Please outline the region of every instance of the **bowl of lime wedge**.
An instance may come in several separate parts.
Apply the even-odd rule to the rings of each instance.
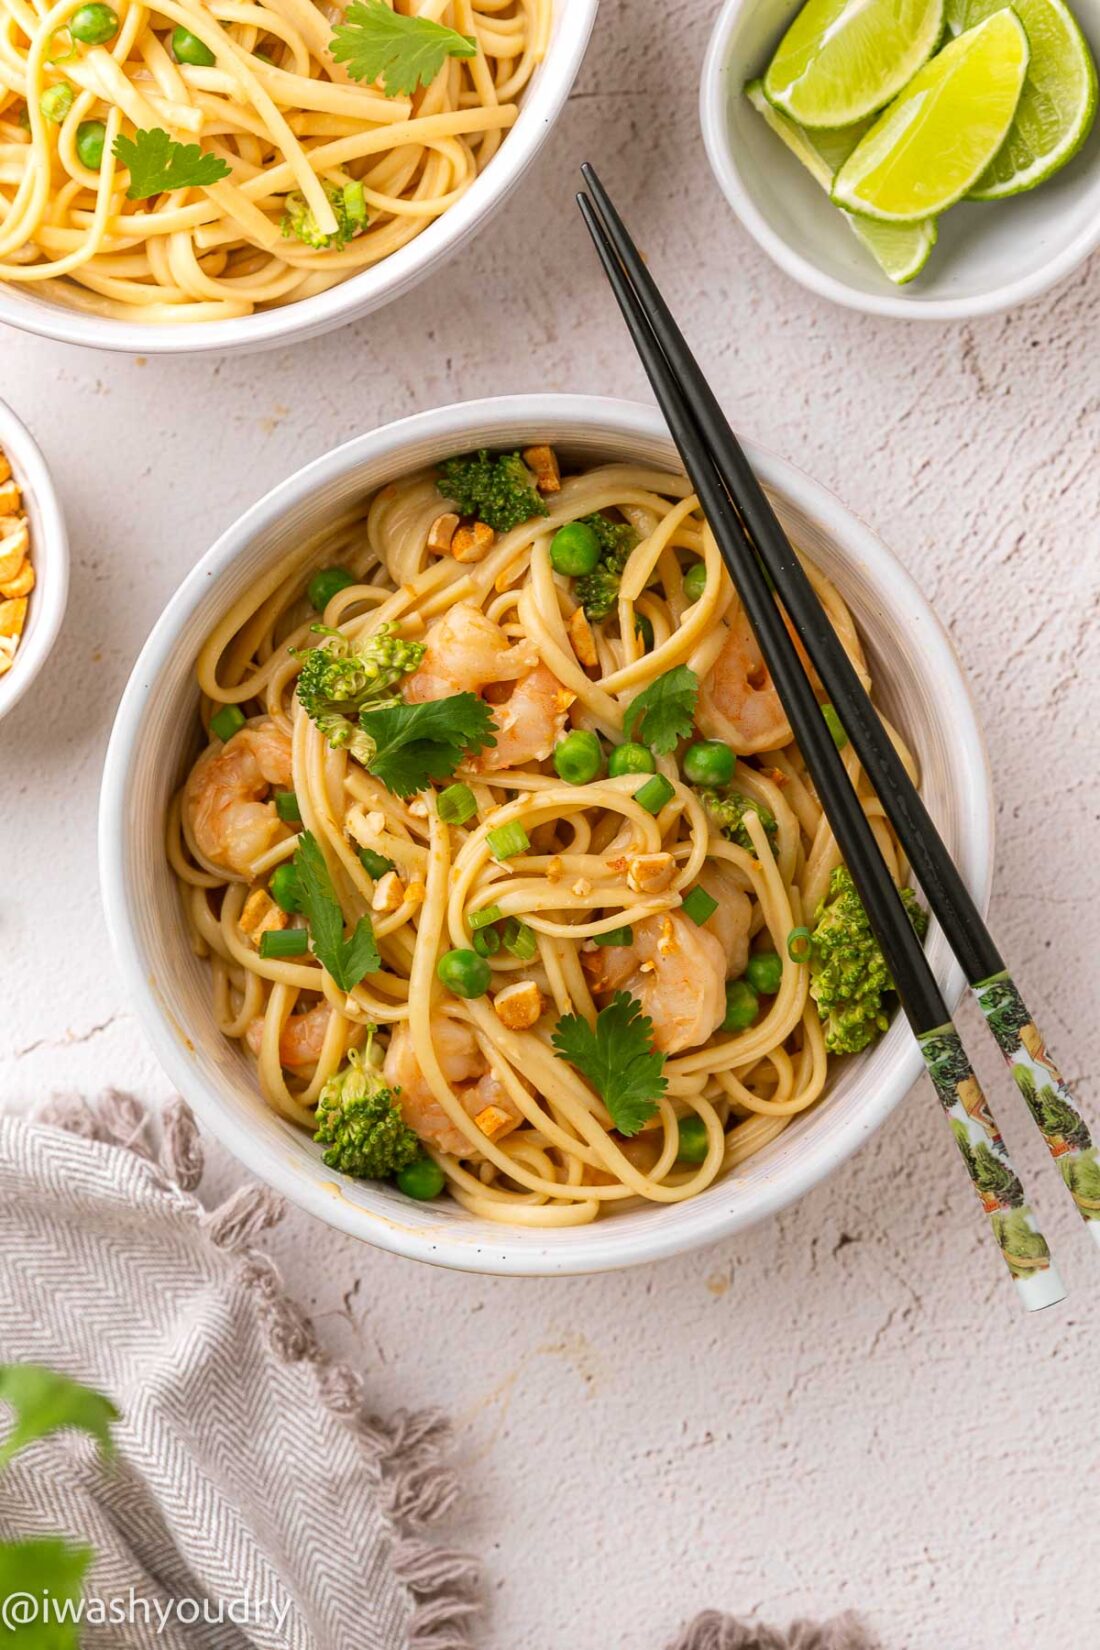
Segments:
[[[958,319],[993,313],[1031,299],[1071,273],[1100,243],[1100,127],[1097,123],[1097,58],[1100,53],[1100,0],[849,0],[726,0],[712,36],[702,74],[701,115],[705,145],[716,178],[741,223],[788,274],[825,298],[867,312],[912,318]]]

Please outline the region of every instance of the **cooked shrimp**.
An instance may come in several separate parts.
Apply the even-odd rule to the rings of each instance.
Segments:
[[[729,635],[700,689],[697,722],[709,735],[728,739],[740,755],[776,749],[790,742],[793,736],[777,692],[743,608],[738,607],[730,623]]]
[[[654,1047],[669,1054],[703,1044],[717,1029],[725,1015],[726,946],[707,925],[699,926],[677,911],[656,914],[633,925],[633,940],[629,946],[600,948],[583,956],[583,965],[597,996],[623,989],[638,1000],[652,1022]]]
[[[719,861],[706,860],[697,881],[718,903],[717,908],[702,926],[718,938],[726,954],[726,978],[736,978],[743,974],[748,960],[752,903],[731,869]]]
[[[271,786],[290,786],[292,776],[290,739],[267,719],[241,728],[223,745],[213,745],[199,758],[188,777],[184,794],[184,812],[198,849],[209,862],[247,878],[256,859],[288,832],[277,816],[274,803],[264,800]]]
[[[304,1068],[315,1064],[320,1057],[332,1010],[326,1001],[303,1013],[290,1016],[285,1023],[279,1041],[280,1064],[286,1068]],[[261,1050],[264,1025],[263,1016],[250,1021],[246,1030],[245,1039],[253,1055],[258,1057]]]
[[[466,691],[482,693],[492,702],[498,741],[468,765],[481,772],[495,771],[548,757],[563,730],[568,709],[574,697],[539,659],[537,652],[527,643],[510,644],[503,630],[472,603],[459,603],[430,627],[422,663],[405,684],[405,698],[414,704]],[[516,684],[505,697],[496,689],[507,683]]]
[[[506,1127],[497,1126],[491,1131],[495,1138],[522,1120],[514,1101],[491,1070],[469,1026],[441,1015],[432,1021],[433,1049],[447,1083],[467,1114],[476,1120],[489,1106],[506,1115]],[[425,1078],[416,1055],[411,1030],[400,1024],[393,1032],[382,1069],[391,1087],[401,1090],[397,1097],[405,1122],[426,1142],[454,1156],[468,1157],[473,1149],[469,1139],[452,1121]]]

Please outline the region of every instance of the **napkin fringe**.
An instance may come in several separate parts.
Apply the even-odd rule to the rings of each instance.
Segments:
[[[425,1538],[424,1531],[450,1511],[459,1493],[459,1480],[446,1459],[452,1443],[450,1424],[439,1411],[398,1412],[384,1419],[368,1412],[360,1374],[327,1354],[308,1315],[286,1294],[276,1264],[253,1245],[260,1236],[283,1220],[286,1201],[267,1187],[248,1184],[211,1211],[191,1197],[191,1213],[214,1245],[240,1258],[239,1278],[252,1300],[274,1355],[282,1362],[311,1364],[321,1404],[357,1430],[367,1447],[381,1502],[393,1529],[393,1567],[414,1600],[408,1633],[408,1650],[470,1650],[469,1622],[480,1609],[481,1566],[472,1555]],[[80,1095],[57,1095],[37,1109],[34,1120],[96,1142],[127,1150],[145,1161],[176,1190],[193,1194],[202,1178],[205,1157],[194,1114],[182,1099],[173,1100],[162,1113],[159,1151],[152,1142],[148,1110],[135,1096],[112,1088],[93,1102]]]
[[[670,1646],[667,1650],[881,1650],[880,1641],[856,1615],[847,1613],[826,1623],[795,1622],[785,1631],[757,1623],[743,1621],[709,1610],[698,1616]]]

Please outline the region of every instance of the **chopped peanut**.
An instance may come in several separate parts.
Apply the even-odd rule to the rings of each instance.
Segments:
[[[405,899],[405,885],[396,872],[391,870],[383,874],[375,887],[371,904],[374,911],[382,913],[392,912],[400,908]]]
[[[665,852],[635,856],[628,863],[628,885],[632,891],[640,893],[652,893],[664,890],[671,880],[675,869],[675,863],[672,854]]]
[[[0,636],[19,637],[22,633],[26,617],[27,600],[24,596],[0,602]]]
[[[474,1117],[474,1121],[478,1128],[490,1139],[494,1139],[503,1132],[508,1132],[515,1127],[518,1120],[502,1108],[494,1105],[488,1105]]]
[[[557,882],[564,874],[564,865],[560,856],[554,855],[548,861],[545,870],[546,878],[551,882]]]
[[[535,1025],[543,1012],[542,994],[534,981],[527,980],[514,983],[503,988],[493,998],[494,1010],[504,1026],[512,1030],[526,1030]]]
[[[422,881],[414,880],[409,883],[406,889],[405,898],[408,903],[416,905],[422,904],[426,896],[426,886]]]
[[[451,552],[455,560],[461,563],[472,563],[481,561],[493,546],[496,536],[494,530],[482,521],[475,521],[467,525],[460,526],[453,536]]]
[[[579,898],[585,898],[592,893],[592,884],[590,880],[584,877],[580,877],[572,884],[571,891],[573,895]]]
[[[440,555],[450,553],[455,533],[459,526],[460,518],[455,512],[445,512],[438,516],[432,523],[427,536],[427,547],[429,551]]]
[[[536,485],[540,493],[556,494],[561,491],[560,470],[555,453],[549,445],[542,444],[530,447],[522,452],[523,460],[535,475]]]
[[[577,607],[567,623],[567,631],[571,645],[579,663],[584,667],[589,668],[598,665],[598,655],[594,635],[588,619],[582,607]]]
[[[264,888],[256,887],[248,895],[239,920],[241,930],[257,947],[262,933],[287,928],[288,916],[275,902]]]

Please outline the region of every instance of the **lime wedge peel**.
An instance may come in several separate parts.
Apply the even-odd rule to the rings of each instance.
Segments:
[[[885,222],[904,223],[937,216],[964,197],[978,182],[1004,142],[1016,112],[1030,59],[1027,35],[1015,12],[1005,7],[954,40],[926,64],[869,131],[837,173],[832,190],[834,204]]]
[[[808,132],[768,102],[761,81],[755,80],[746,85],[745,94],[752,105],[826,193],[830,193],[834,175],[871,125],[865,120],[847,128]],[[893,283],[902,286],[915,278],[925,266],[938,238],[935,219],[913,224],[894,225],[861,218],[839,208],[847,224]]]
[[[1028,73],[1012,126],[1001,149],[968,195],[975,200],[1003,199],[1038,186],[1073,159],[1090,132],[1097,110],[1097,70],[1089,45],[1064,0],[1013,0],[1013,7],[1028,34],[1030,57]],[[1007,0],[947,0],[947,22],[954,34],[971,28],[1005,4]]]
[[[767,101],[803,126],[829,128],[846,127],[876,112],[892,100],[931,57],[944,32],[945,0],[807,0],[784,35],[763,79]]]

